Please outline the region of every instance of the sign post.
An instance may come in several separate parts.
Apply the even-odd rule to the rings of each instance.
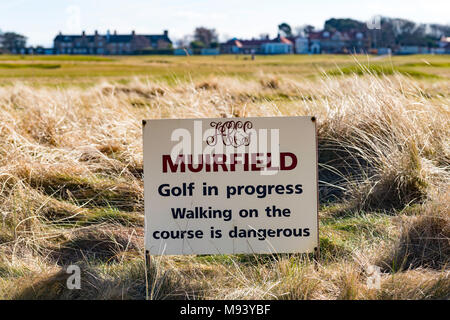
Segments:
[[[268,253],[318,253],[318,186],[316,122],[314,117],[264,117],[260,118],[177,119],[143,120],[144,159],[145,243],[146,250],[153,255]]]

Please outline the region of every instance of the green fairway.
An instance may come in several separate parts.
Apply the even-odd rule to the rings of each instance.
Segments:
[[[103,78],[114,81],[126,81],[133,77],[143,77],[158,81],[170,83],[200,79],[210,76],[230,76],[246,79],[257,78],[261,73],[275,75],[287,75],[291,78],[298,79],[305,77],[312,78],[327,72],[335,75],[356,73],[361,75],[370,72],[377,75],[386,74],[401,73],[412,77],[433,79],[441,77],[446,78],[450,77],[449,56],[420,55],[385,57],[360,55],[356,56],[344,55],[298,55],[256,56],[254,61],[250,56],[245,55],[197,56],[116,56],[112,57],[90,56],[69,56],[65,55],[39,56],[0,55],[0,84],[10,83],[12,79],[19,79],[35,85],[55,84],[70,85],[84,85]],[[33,80],[39,78],[39,83]]]

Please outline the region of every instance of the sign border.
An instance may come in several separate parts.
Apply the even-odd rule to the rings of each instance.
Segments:
[[[319,211],[320,201],[319,197],[320,193],[319,188],[319,156],[317,124],[317,118],[314,114],[313,116],[309,116],[314,125],[315,133],[316,157],[316,166],[317,200],[316,210],[317,228],[317,245],[314,249],[314,261],[317,266],[320,256],[320,229],[319,222],[320,224]],[[216,118],[160,118],[156,119],[142,119],[142,146],[144,151],[144,130],[148,120],[195,120],[218,119]],[[145,247],[146,242],[145,223],[146,219],[145,210],[145,196],[144,198],[144,249],[146,272],[147,274],[147,267],[151,269],[151,254],[150,250]],[[274,116],[276,117],[265,116],[265,117],[235,117],[243,119],[250,118],[258,118],[262,119],[277,118],[286,118],[305,117],[309,117],[307,116]],[[144,174],[144,152],[143,154],[143,173],[142,178],[144,184]],[[299,252],[295,254],[312,254],[309,252]],[[225,119],[231,119],[236,118],[234,117],[222,117]],[[220,253],[212,253],[208,255],[217,255]],[[146,274],[146,276],[146,282],[148,279]],[[253,255],[259,253],[252,253]],[[278,253],[271,253],[274,254],[280,254]]]

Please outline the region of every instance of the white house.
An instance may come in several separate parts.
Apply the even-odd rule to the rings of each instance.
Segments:
[[[261,49],[263,54],[289,54],[293,53],[293,48],[292,44],[286,43],[268,42],[270,43],[266,43],[262,44]]]
[[[309,53],[309,46],[308,39],[305,37],[300,36],[295,39],[295,53],[300,54],[305,54]]]

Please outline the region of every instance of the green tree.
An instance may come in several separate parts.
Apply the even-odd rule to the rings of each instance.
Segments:
[[[194,32],[194,41],[190,44],[194,43],[194,42],[198,44],[202,43],[204,48],[205,47],[210,47],[212,43],[217,42],[218,42],[218,37],[217,33],[215,29],[209,29],[205,27],[197,27]]]
[[[18,51],[21,49],[25,48],[27,38],[23,35],[12,32],[5,32],[1,37],[1,46],[5,51],[9,52]]]
[[[328,31],[332,31],[346,32],[354,30],[357,31],[365,31],[366,27],[365,23],[356,20],[350,19],[341,19],[331,18],[331,19],[325,21],[324,29]]]
[[[315,27],[311,25],[305,25],[303,28],[304,35],[307,36],[311,33],[314,32]]]
[[[292,35],[292,30],[289,24],[285,23],[280,23],[282,24],[278,25],[278,30],[280,33],[281,34],[286,37],[291,37]]]
[[[207,46],[201,41],[193,41],[190,43],[190,47],[193,49],[199,49],[204,48]]]

